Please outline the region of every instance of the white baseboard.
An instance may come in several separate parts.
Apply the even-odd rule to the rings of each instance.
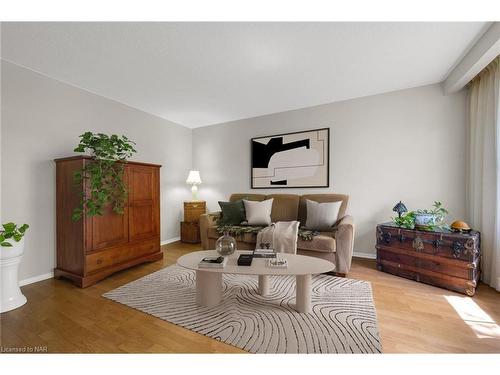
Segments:
[[[372,253],[368,253],[358,252],[354,251],[356,252],[353,252],[353,257],[361,258],[372,259],[376,259],[376,254]]]
[[[168,244],[174,242],[180,241],[180,237],[173,237],[175,238],[166,239],[168,240],[161,241],[161,245],[164,246],[162,245]]]
[[[48,273],[36,276],[19,281],[19,286],[23,286],[41,281],[48,279],[53,278],[54,275],[52,271]]]

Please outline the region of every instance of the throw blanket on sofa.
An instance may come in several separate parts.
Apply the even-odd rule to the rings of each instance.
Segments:
[[[297,241],[299,226],[299,221],[280,221],[271,224],[257,233],[256,249],[261,248],[261,244],[269,244],[277,252],[291,253],[295,254],[297,250]]]
[[[227,231],[230,235],[235,236],[239,236],[248,233],[256,234],[266,227],[260,226],[236,225],[218,225],[216,229],[217,233],[221,235]],[[298,229],[298,237],[305,241],[312,241],[314,236],[318,235],[319,233],[318,231],[310,230],[303,227]]]

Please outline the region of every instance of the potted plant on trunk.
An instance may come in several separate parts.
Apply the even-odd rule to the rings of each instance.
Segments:
[[[4,312],[12,310],[25,304],[28,300],[21,292],[18,281],[18,270],[24,251],[24,235],[29,227],[26,223],[18,227],[15,223],[9,223],[3,224],[3,228],[0,232],[0,253],[1,289],[0,312]]]
[[[429,229],[440,228],[444,226],[444,219],[448,212],[442,205],[442,203],[436,200],[433,205],[432,209],[420,209],[415,212],[415,227],[422,229]]]
[[[445,225],[444,220],[448,212],[443,206],[441,202],[435,201],[431,209],[421,209],[400,214],[399,217],[392,218],[393,222],[398,226],[408,229],[414,229],[431,231],[448,229],[448,225]]]

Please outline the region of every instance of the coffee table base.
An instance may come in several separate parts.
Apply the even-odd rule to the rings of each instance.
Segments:
[[[258,282],[259,293],[261,296],[265,296],[269,295],[270,289],[270,285],[269,276],[267,275],[259,275]]]
[[[198,270],[196,272],[196,301],[198,305],[205,307],[212,307],[220,303],[222,299],[222,273]]]
[[[311,304],[311,275],[296,275],[296,310],[300,313],[309,313],[312,311]]]
[[[222,300],[222,292],[223,288],[222,279],[222,273],[198,270],[196,272],[196,300],[197,304],[203,307],[212,307],[218,305]],[[309,313],[312,311],[311,304],[311,275],[296,275],[296,311],[300,313]],[[269,295],[270,285],[269,275],[259,275],[259,293],[261,296],[265,296]]]

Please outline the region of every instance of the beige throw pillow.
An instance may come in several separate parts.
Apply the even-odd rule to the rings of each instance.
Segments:
[[[246,218],[248,225],[271,225],[271,214],[273,199],[269,199],[260,202],[256,201],[243,200],[245,206]]]
[[[338,219],[338,215],[342,202],[330,202],[320,203],[310,200],[306,200],[307,208],[307,217],[305,226],[309,229],[318,230],[328,230],[332,228],[332,227]]]

